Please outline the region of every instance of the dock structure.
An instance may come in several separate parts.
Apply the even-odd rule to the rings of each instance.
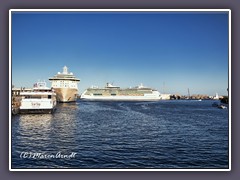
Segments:
[[[12,114],[14,115],[19,114],[20,110],[21,103],[21,99],[20,92],[25,92],[32,91],[32,89],[28,88],[17,88],[13,87],[12,90]]]
[[[19,113],[21,102],[21,97],[19,96],[13,95],[12,98],[12,114],[15,115]]]

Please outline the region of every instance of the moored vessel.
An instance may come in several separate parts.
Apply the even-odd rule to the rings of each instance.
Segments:
[[[146,87],[141,84],[140,85],[133,88],[120,88],[119,86],[115,86],[109,83],[107,83],[107,84],[104,88],[92,87],[84,91],[80,98],[84,100],[106,100],[129,101],[154,101],[159,100],[161,99],[160,94],[157,90],[147,87]]]
[[[58,72],[54,77],[48,79],[50,80],[52,84],[51,86],[55,91],[57,95],[57,101],[60,102],[72,102],[77,100],[78,90],[78,84],[80,81],[80,79],[76,78],[71,71],[71,73],[68,73],[68,69],[65,65],[63,68],[63,72],[62,73]]]
[[[28,113],[50,113],[54,112],[57,103],[56,100],[56,94],[53,90],[53,89],[46,87],[46,82],[37,82],[34,86],[32,90],[33,91],[21,92],[20,93],[21,100],[20,103],[19,111],[21,114]]]

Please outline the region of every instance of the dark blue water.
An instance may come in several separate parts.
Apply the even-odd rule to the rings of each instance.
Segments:
[[[228,168],[228,109],[219,109],[212,106],[213,101],[208,100],[204,101],[186,101],[181,100],[177,101],[141,102],[89,102],[79,101],[75,103],[63,104],[58,104],[57,111],[53,114],[37,115],[18,115],[12,117],[12,168],[122,168]],[[20,158],[22,152],[41,153],[47,155],[54,155],[59,152],[65,156],[74,152],[78,154],[73,158]]]

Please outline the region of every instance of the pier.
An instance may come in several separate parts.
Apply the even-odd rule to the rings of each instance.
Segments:
[[[19,114],[20,110],[21,103],[21,99],[22,99],[20,95],[20,92],[24,92],[31,91],[33,90],[29,88],[17,88],[13,87],[12,90],[12,97],[11,102],[12,100],[11,104],[12,102],[12,114],[14,115]]]
[[[20,107],[21,103],[21,97],[19,96],[13,95],[12,98],[12,114],[14,115],[19,114]]]

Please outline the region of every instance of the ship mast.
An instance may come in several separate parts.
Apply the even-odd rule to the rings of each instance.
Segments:
[[[163,94],[165,94],[165,82],[163,82]]]
[[[190,100],[190,91],[188,87],[188,97]]]

